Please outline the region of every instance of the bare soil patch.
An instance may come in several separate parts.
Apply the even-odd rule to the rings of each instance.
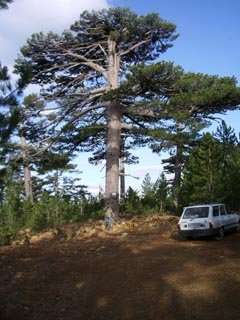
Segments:
[[[112,234],[100,230],[88,237],[77,239],[76,235],[60,242],[58,236],[38,239],[20,246],[16,245],[0,248],[0,320],[23,320],[100,319],[108,320],[123,319],[175,320],[179,319],[194,320],[240,319],[240,234],[231,234],[221,241],[209,240],[182,241],[173,239],[171,235],[172,227],[161,226],[156,227],[154,223],[149,229],[145,226],[119,230]]]

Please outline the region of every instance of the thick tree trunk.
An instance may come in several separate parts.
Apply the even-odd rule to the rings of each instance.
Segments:
[[[119,168],[120,146],[121,122],[121,112],[119,106],[112,104],[107,109],[108,128],[107,137],[106,163],[106,189],[105,193],[106,201],[106,216],[116,219],[119,213]]]
[[[106,216],[114,220],[118,217],[119,213],[119,162],[120,152],[121,130],[121,120],[122,116],[121,107],[116,101],[111,101],[106,109],[107,129],[106,156],[106,183],[105,187],[106,211]],[[109,90],[113,90],[119,87],[118,79],[119,75],[119,67],[120,59],[116,52],[116,42],[108,38],[108,51],[109,57],[108,76]]]
[[[24,173],[24,179],[25,195],[25,199],[31,201],[33,204],[33,198],[32,181],[31,172],[29,164],[28,153],[26,140],[24,136],[22,136],[20,137],[21,143],[22,155],[23,159]]]
[[[29,168],[29,165],[27,164],[25,165],[24,166],[24,177],[25,191],[26,199],[33,203],[33,196],[32,183],[31,172]]]

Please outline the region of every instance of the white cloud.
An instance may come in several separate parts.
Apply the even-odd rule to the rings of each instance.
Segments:
[[[1,24],[0,29],[0,60],[5,64],[12,65],[16,57],[20,47],[24,44],[27,38],[34,32],[47,31],[51,31],[60,32],[67,28],[77,19],[83,10],[100,9],[108,6],[107,0],[15,0],[13,4],[10,5],[9,10],[0,10],[0,17]]]

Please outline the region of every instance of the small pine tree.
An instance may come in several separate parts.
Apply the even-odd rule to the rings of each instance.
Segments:
[[[142,183],[142,202],[144,207],[146,211],[155,209],[156,200],[155,195],[154,183],[152,183],[151,178],[149,173],[147,173],[144,178],[143,182]]]
[[[214,135],[215,139],[221,144],[221,149],[222,161],[221,165],[224,177],[225,180],[228,170],[231,166],[232,162],[232,155],[235,151],[235,148],[237,144],[237,138],[234,129],[226,124],[225,121],[222,121],[221,125],[217,127],[216,133]],[[226,184],[226,179],[225,182]]]
[[[226,146],[230,146],[234,145],[238,142],[236,134],[234,130],[231,126],[228,126],[224,120],[223,120],[219,126],[218,126],[215,134],[214,135],[215,138],[220,142]]]
[[[211,202],[222,201],[221,186],[221,166],[222,160],[220,147],[218,143],[210,133],[206,133],[203,137],[199,145],[192,153],[188,162],[184,175],[183,190],[184,198],[186,203],[202,203]]]
[[[123,213],[132,214],[141,214],[142,212],[142,208],[140,198],[137,191],[130,187],[129,187],[126,193],[123,204],[122,211]]]
[[[221,125],[219,125],[214,136],[217,140],[219,144],[220,148],[221,156],[221,192],[225,203],[230,207],[234,209],[239,209],[240,205],[239,197],[240,181],[239,177],[240,167],[240,151],[237,137],[233,128],[222,121]]]
[[[162,213],[166,210],[168,197],[168,192],[169,188],[167,180],[163,172],[157,180],[154,185],[155,195],[157,206],[159,212]]]
[[[153,183],[151,181],[151,177],[149,173],[147,173],[144,178],[141,186],[142,190],[143,197],[145,197],[153,192]]]

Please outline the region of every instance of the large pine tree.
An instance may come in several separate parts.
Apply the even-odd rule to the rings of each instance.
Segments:
[[[197,143],[197,142],[201,137],[200,131],[207,126],[208,122],[202,118],[201,121],[190,116],[186,119],[175,119],[171,125],[164,129],[159,130],[159,129],[153,131],[152,135],[154,139],[151,142],[151,149],[156,153],[160,154],[164,151],[169,153],[168,157],[163,159],[162,162],[165,171],[169,177],[169,182],[171,186],[171,191],[175,209],[178,210],[181,201],[180,196],[181,191],[182,175],[185,165],[188,159],[192,149]]]
[[[226,77],[211,76],[198,73],[182,73],[177,80],[175,85],[176,91],[169,96],[167,118],[171,116],[171,123],[166,127],[158,128],[152,131],[151,134],[155,140],[151,145],[154,152],[160,153],[162,151],[170,150],[170,157],[163,161],[166,172],[171,174],[172,178],[172,185],[173,199],[177,210],[181,201],[180,197],[181,191],[181,183],[182,173],[192,148],[196,145],[201,136],[201,130],[210,125],[212,120],[215,119],[215,113],[224,113],[228,110],[231,110],[239,107],[240,90],[236,86],[236,80],[234,77],[230,78]]]
[[[56,114],[52,127],[56,140],[62,133],[70,135],[71,139],[77,143],[77,136],[88,129],[90,139],[99,130],[99,126],[105,128],[106,180],[105,194],[107,213],[113,216],[118,215],[119,181],[119,162],[121,142],[121,131],[141,133],[145,135],[153,123],[158,121],[159,126],[164,119],[170,119],[176,111],[185,113],[189,116],[205,116],[212,113],[236,107],[240,100],[240,95],[234,79],[213,77],[200,74],[185,74],[181,68],[169,63],[153,63],[164,52],[170,47],[177,36],[174,25],[161,19],[157,14],[149,14],[145,16],[139,16],[127,9],[117,8],[95,12],[84,12],[78,21],[74,23],[69,31],[65,31],[62,35],[51,33],[45,35],[41,33],[33,35],[22,49],[22,57],[17,61],[16,70],[22,75],[26,69],[31,77],[31,81],[42,86],[42,92],[48,100],[54,101]]]
[[[71,26],[71,30],[65,32],[61,35],[50,33],[46,35],[41,33],[33,35],[22,50],[25,60],[18,61],[18,71],[22,68],[32,65],[33,82],[45,86],[45,93],[48,99],[52,99],[59,103],[58,121],[67,121],[68,127],[83,123],[92,122],[92,118],[97,118],[99,122],[103,116],[106,121],[107,130],[106,147],[106,188],[105,192],[107,211],[109,215],[118,215],[119,179],[120,134],[123,127],[122,121],[127,109],[114,93],[126,76],[130,67],[134,64],[153,61],[169,48],[177,37],[174,25],[161,19],[157,14],[151,14],[144,16],[138,16],[127,9],[115,8],[96,12],[85,12],[81,14],[80,19]]]

